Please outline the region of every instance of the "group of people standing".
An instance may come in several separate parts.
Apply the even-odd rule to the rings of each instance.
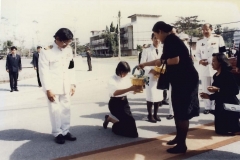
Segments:
[[[184,41],[185,38],[181,39],[177,36],[172,26],[160,20],[153,26],[151,38],[153,43],[150,47],[144,49],[142,53],[138,68],[145,70],[145,74],[149,77],[149,84],[145,84],[148,116],[149,121],[155,123],[161,120],[158,114],[158,109],[162,104],[162,100],[160,95],[162,91],[157,89],[158,78],[156,78],[157,73],[154,69],[154,65],[159,67],[163,64],[166,64],[166,72],[170,86],[169,93],[170,102],[173,112],[172,118],[174,118],[176,129],[176,134],[175,138],[167,142],[167,145],[176,145],[166,151],[170,153],[185,153],[187,150],[186,139],[189,127],[189,120],[195,117],[199,116],[200,110],[198,95],[199,95],[199,79],[202,79],[203,91],[200,95],[205,101],[206,110],[203,112],[207,114],[213,105],[209,100],[214,101],[215,111],[211,113],[215,114],[215,131],[219,134],[233,134],[240,131],[238,113],[224,110],[224,103],[239,104],[238,100],[235,96],[239,93],[238,87],[234,78],[230,71],[230,67],[224,54],[224,45],[220,36],[214,36],[210,33],[212,29],[210,24],[203,25],[202,30],[205,37],[197,42],[196,58],[198,59],[200,65],[207,73],[199,73],[203,78],[199,77],[199,75],[193,64],[193,57],[189,54],[189,50]],[[47,49],[42,50],[41,54],[35,55],[39,60],[38,64],[34,65],[37,72],[39,80],[39,86],[42,86],[48,100],[49,111],[52,127],[52,133],[55,138],[55,142],[59,144],[64,144],[66,140],[75,141],[77,138],[70,133],[70,97],[75,93],[76,83],[73,56],[71,48],[69,46],[73,39],[73,34],[68,28],[61,28],[55,33],[53,45]],[[108,105],[111,114],[117,118],[106,115],[104,119],[103,126],[106,130],[109,122],[113,123],[112,130],[115,134],[123,136],[135,138],[139,136],[138,133],[135,120],[132,115],[127,96],[129,92],[139,92],[142,88],[138,86],[131,85],[129,79],[126,79],[127,74],[132,70],[126,61],[120,61],[117,66],[115,73],[110,79],[108,83],[109,95],[110,99]],[[14,73],[21,70],[16,61],[22,61],[13,55],[16,48],[11,48],[13,54],[7,57],[6,69],[13,78],[14,84],[11,83],[11,88],[17,90],[15,85],[17,74]],[[212,83],[211,76],[213,75],[212,68],[218,72],[214,74]],[[11,69],[8,64],[14,64]],[[93,70],[89,65],[89,71]],[[16,66],[19,69],[15,70]]]
[[[163,64],[166,64],[166,73],[168,78],[170,89],[170,100],[173,111],[173,116],[176,127],[176,134],[175,138],[167,142],[167,145],[175,145],[174,147],[167,150],[167,152],[175,154],[178,153],[185,153],[187,150],[186,139],[189,127],[189,120],[200,115],[200,108],[198,96],[204,99],[204,103],[205,107],[204,114],[208,114],[212,108],[211,114],[214,114],[215,132],[221,135],[229,135],[236,134],[240,131],[239,120],[239,112],[228,111],[224,109],[224,103],[239,104],[239,101],[236,96],[239,93],[238,86],[231,72],[231,68],[224,53],[224,44],[221,36],[217,36],[211,35],[212,28],[210,24],[203,24],[202,29],[205,42],[201,38],[197,43],[197,48],[196,55],[199,65],[204,66],[199,69],[203,71],[203,67],[207,73],[198,75],[198,71],[195,69],[193,61],[194,57],[189,53],[189,49],[185,42],[186,38],[182,38],[177,36],[172,27],[164,22],[161,21],[156,23],[152,29],[153,33],[151,37],[153,44],[149,47],[144,49],[141,55],[140,63],[138,66],[139,69],[144,69],[146,74],[149,78],[149,84],[145,84],[148,116],[150,122],[162,121],[158,116],[158,107],[161,106],[161,90],[156,89],[158,80],[155,76],[159,74],[153,69],[155,65],[159,67]],[[124,82],[124,78],[130,70],[129,66],[127,62],[121,61],[116,68],[116,73],[109,82],[110,99],[109,104],[110,111],[118,120],[108,115],[105,116],[103,126],[105,129],[110,121],[114,124],[112,129],[115,134],[130,137],[137,137],[138,133],[135,121],[132,116],[126,95],[127,92],[139,90],[136,86],[123,86]],[[203,92],[199,94],[199,78],[202,82]],[[212,83],[210,82],[211,78],[210,70],[215,70]],[[154,106],[154,111],[152,115],[152,106]],[[215,110],[211,107],[215,105]]]

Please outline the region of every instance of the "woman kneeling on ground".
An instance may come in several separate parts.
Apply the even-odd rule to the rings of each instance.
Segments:
[[[124,77],[131,71],[130,67],[128,63],[124,61],[121,61],[117,66],[116,71],[116,75],[112,76],[108,83],[108,87],[109,91],[110,99],[108,104],[111,114],[117,118],[119,120],[117,120],[112,117],[108,115],[105,116],[105,120],[102,126],[106,129],[109,122],[113,122],[112,130],[115,134],[127,137],[136,138],[138,137],[138,134],[136,126],[135,120],[132,115],[128,101],[127,97],[127,93],[131,91],[137,92],[142,88],[135,86],[128,87],[132,84],[130,84],[130,79]]]

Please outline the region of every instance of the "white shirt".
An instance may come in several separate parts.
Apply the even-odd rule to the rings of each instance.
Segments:
[[[54,42],[52,49],[42,50],[40,55],[39,53],[39,65],[40,77],[44,91],[49,90],[53,92],[55,94],[66,94],[70,93],[71,84],[76,84],[75,72],[74,68],[72,69],[68,69],[70,62],[73,58],[72,50],[71,47],[67,47],[63,49],[59,48]]]
[[[212,68],[212,54],[215,53],[219,53],[219,47],[221,47],[225,46],[223,39],[221,36],[213,35],[209,36],[211,37],[204,37],[204,38],[197,41],[196,49],[196,53],[195,54],[198,61],[198,62],[203,59],[206,59],[208,63],[208,65],[206,66],[200,65],[199,70],[199,75],[202,76],[207,76],[212,77],[215,72]]]
[[[117,90],[127,89],[128,88],[132,86],[130,77],[128,76],[126,76],[122,78],[119,76],[116,75],[112,76],[108,82],[108,86],[109,96],[112,97],[121,97],[126,96],[130,93],[129,92],[121,95],[114,96],[114,92]]]

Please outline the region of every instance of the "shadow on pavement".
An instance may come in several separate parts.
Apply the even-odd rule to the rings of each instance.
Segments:
[[[71,127],[71,134],[77,137],[77,141],[72,142],[67,140],[66,143],[62,145],[56,144],[52,135],[44,133],[41,133],[29,130],[21,129],[15,129],[0,131],[0,140],[7,141],[23,141],[24,144],[15,149],[9,158],[11,160],[17,160],[22,159],[20,160],[37,159],[52,159],[71,155],[104,148],[136,141],[142,140],[144,138],[129,138],[118,136],[112,133],[111,129],[103,129],[102,126],[75,126]]]
[[[0,91],[10,91],[10,89],[0,88]]]
[[[26,87],[40,87],[38,85],[34,85],[24,84],[20,84],[17,86]]]

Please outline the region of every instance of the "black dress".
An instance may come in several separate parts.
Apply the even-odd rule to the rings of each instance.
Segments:
[[[171,34],[166,37],[163,48],[163,54],[161,58],[162,59],[166,60],[170,58],[179,57],[180,61],[177,65],[167,65],[166,69],[168,69],[166,73],[170,83],[172,87],[171,98],[172,96],[172,104],[175,118],[182,120],[188,120],[196,116],[199,116],[200,107],[199,106],[198,92],[199,80],[198,73],[193,65],[192,59],[190,58],[188,49],[184,43],[174,34]]]
[[[110,110],[111,114],[115,116],[119,121],[113,124],[112,129],[113,133],[115,133],[115,134],[127,137],[136,138],[138,137],[138,134],[136,125],[135,120],[132,115],[128,101],[127,97],[126,96],[124,97],[111,97],[108,105]]]
[[[238,86],[231,72],[227,70],[222,70],[220,74],[217,77],[216,73],[213,77],[214,82],[213,82],[212,86],[216,86],[216,87],[220,88],[220,91],[210,95],[210,100],[215,100],[215,113],[214,111],[215,119],[215,132],[219,134],[226,134],[229,132],[236,132],[240,131],[239,120],[239,114],[238,112],[228,111],[224,109],[223,103],[238,104],[239,104],[239,101],[236,96],[239,93]]]

